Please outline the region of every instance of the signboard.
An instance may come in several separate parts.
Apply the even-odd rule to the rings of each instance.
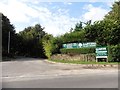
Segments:
[[[85,43],[73,43],[63,44],[63,48],[68,48],[66,49],[75,48],[83,48],[92,47],[96,47],[96,43],[94,42],[89,42]]]
[[[82,43],[78,43],[78,47],[81,48],[82,48],[83,44],[82,46]]]
[[[96,47],[96,58],[107,58],[108,55],[107,51],[107,47]]]
[[[86,43],[83,43],[83,46],[81,47],[95,47],[96,45],[96,43],[94,42],[90,42]]]
[[[67,48],[67,44],[63,44],[63,48]]]
[[[69,49],[72,48],[72,43],[68,43],[70,44],[67,44],[67,48]]]
[[[72,48],[78,48],[78,43],[72,43]]]

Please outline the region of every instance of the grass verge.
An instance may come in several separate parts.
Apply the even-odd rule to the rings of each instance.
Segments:
[[[74,61],[62,60],[53,60],[49,59],[49,61],[58,62],[63,63],[76,64],[113,64],[111,65],[116,64],[114,65],[120,64],[120,63],[116,62],[89,62],[85,61],[87,62],[83,61]]]

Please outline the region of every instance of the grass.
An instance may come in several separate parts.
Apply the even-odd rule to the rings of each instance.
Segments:
[[[107,64],[105,65],[110,64],[110,65],[113,64],[111,65],[116,64],[120,64],[120,63],[116,62],[93,62],[81,61],[74,61],[62,60],[50,60],[49,58],[50,61],[63,63],[76,64]]]

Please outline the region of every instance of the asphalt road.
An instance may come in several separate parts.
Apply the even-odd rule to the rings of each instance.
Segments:
[[[2,79],[2,87],[5,88],[118,88],[118,72],[117,68],[107,68],[89,69],[81,68],[81,66],[79,65],[60,64],[57,64],[49,63],[43,60],[37,59],[27,58],[25,59],[19,59],[15,61],[9,62],[2,62],[2,68],[3,72]]]
[[[114,74],[108,74],[102,75],[102,74],[100,75],[81,75],[77,76],[79,75],[75,76],[77,75],[71,76],[63,76],[65,77],[61,76],[63,77],[58,76],[57,78],[41,79],[33,80],[19,81],[7,82],[3,82],[3,88],[116,88],[118,87],[117,76]]]

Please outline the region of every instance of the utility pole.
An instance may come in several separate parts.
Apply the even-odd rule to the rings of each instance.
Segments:
[[[9,30],[8,37],[8,55],[10,52],[10,32]]]

